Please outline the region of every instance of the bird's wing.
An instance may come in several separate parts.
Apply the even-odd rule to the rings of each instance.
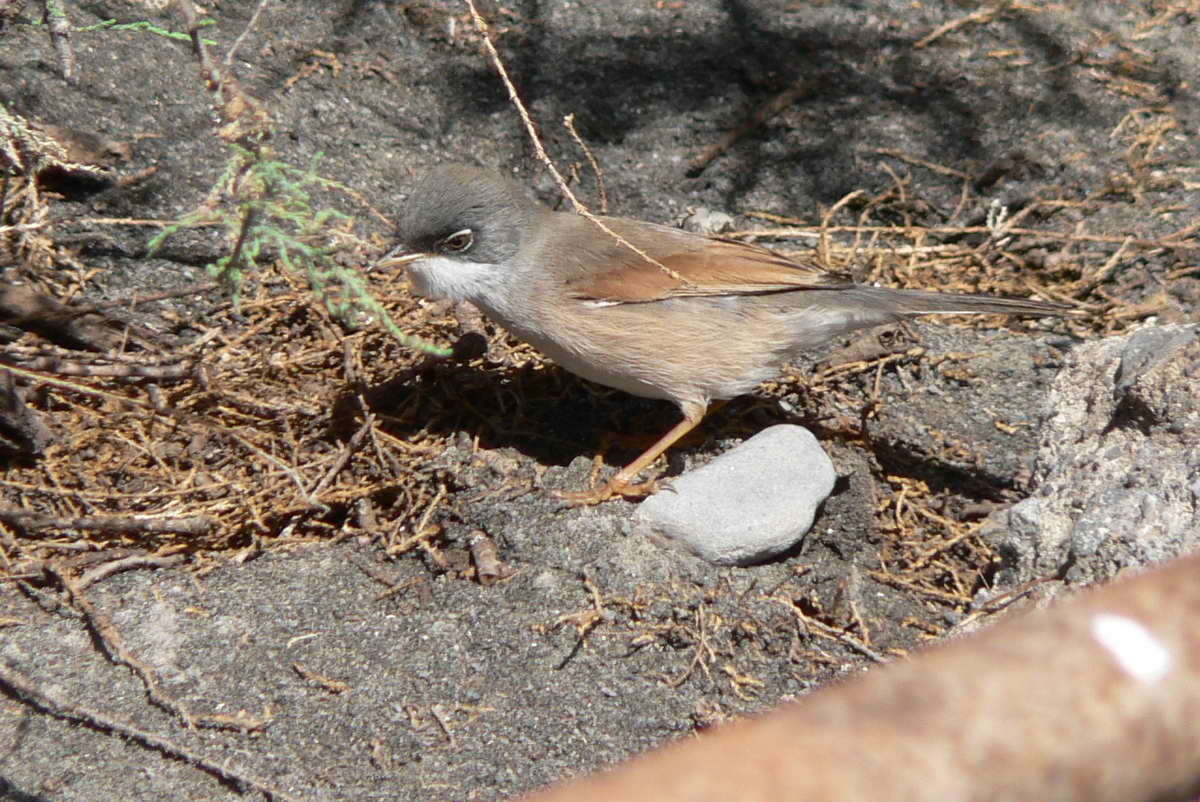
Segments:
[[[580,299],[618,303],[645,303],[679,297],[744,295],[772,293],[808,289],[836,289],[854,286],[849,276],[827,270],[813,263],[793,261],[765,248],[732,240],[687,235],[677,238],[679,248],[676,252],[662,247],[663,243],[632,242],[646,252],[656,254],[657,265],[622,245],[615,267],[608,271],[579,278],[569,284],[570,293]]]

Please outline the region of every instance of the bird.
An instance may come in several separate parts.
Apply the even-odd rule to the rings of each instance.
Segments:
[[[777,377],[798,355],[818,349],[843,334],[928,314],[1068,315],[1063,304],[1005,297],[890,288],[855,283],[850,276],[752,244],[628,218],[586,216],[548,208],[512,179],[484,168],[449,163],[432,169],[416,181],[396,222],[394,246],[374,265],[374,269],[406,269],[413,292],[422,297],[472,302],[489,318],[569,371],[587,380],[638,396],[674,402],[683,418],[644,452],[600,487],[558,494],[572,504],[594,504],[619,496],[646,496],[656,485],[633,480],[702,420],[712,404],[750,392],[762,382]]]

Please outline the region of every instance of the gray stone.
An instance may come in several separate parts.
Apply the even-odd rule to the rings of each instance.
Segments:
[[[1091,583],[1111,578],[1123,569],[1157,563],[1200,548],[1200,509],[1195,502],[1200,484],[1200,325],[1148,326],[1131,334],[1085,344],[1072,351],[1047,400],[1034,479],[1038,487],[1031,497],[989,519],[982,532],[1005,555],[1012,582],[1065,573],[1071,583]]]
[[[1130,335],[1122,349],[1115,379],[1114,397],[1119,401],[1141,376],[1174,354],[1181,348],[1197,337],[1195,327],[1187,326],[1150,326],[1139,330]]]
[[[789,550],[808,532],[819,506],[832,491],[836,477],[832,463],[810,431],[795,425],[776,425],[765,430],[706,465],[680,477],[641,504],[634,518],[634,533],[681,547],[710,562],[722,565],[747,565],[763,561]]]
[[[716,235],[733,228],[734,218],[726,213],[700,207],[691,209],[683,221],[683,226],[690,231],[710,235]]]

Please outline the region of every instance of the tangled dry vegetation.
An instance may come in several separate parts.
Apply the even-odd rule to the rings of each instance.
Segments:
[[[158,565],[187,555],[196,569],[288,544],[368,535],[393,558],[417,549],[441,566],[444,543],[433,513],[467,483],[433,460],[462,432],[476,432],[488,419],[487,398],[424,392],[431,357],[400,344],[377,326],[349,328],[312,295],[307,278],[266,257],[260,273],[246,277],[238,305],[221,299],[213,283],[194,288],[195,310],[189,325],[201,333],[183,342],[154,333],[181,323],[151,295],[115,305],[87,304],[90,270],[56,235],[55,203],[65,179],[120,181],[108,168],[79,162],[32,125],[8,114],[0,131],[4,168],[0,253],[15,265],[4,288],[7,322],[0,357],[7,367],[9,464],[0,480],[0,559],[9,579],[34,583],[51,564],[79,571],[92,564]],[[1158,103],[1131,113],[1111,135],[1126,145],[1125,169],[1089,198],[1050,194],[1027,199],[1016,214],[1000,208],[967,225],[938,227],[930,219],[958,217],[932,208],[909,173],[898,173],[883,192],[856,191],[825,212],[819,226],[759,214],[769,226],[732,234],[787,249],[792,242],[812,246],[826,265],[891,285],[1041,297],[1070,304],[1091,316],[1058,324],[1086,337],[1112,333],[1166,308],[1164,292],[1130,292],[1111,283],[1123,262],[1150,254],[1173,253],[1179,266],[1167,279],[1196,278],[1197,224],[1160,239],[1091,234],[1057,220],[1065,208],[1086,212],[1118,199],[1158,216],[1179,210],[1151,207],[1148,194],[1165,183],[1196,182],[1195,174],[1159,167],[1176,123],[1169,105]],[[875,578],[965,612],[993,555],[971,524],[946,517],[933,490],[914,477],[879,474],[876,478],[890,489],[874,514],[888,543]],[[860,380],[922,357],[920,349],[872,342],[837,353],[813,373],[764,386],[760,397],[770,399],[802,384],[808,418],[830,421],[825,433],[870,447],[863,425],[884,401]],[[367,275],[370,289],[402,329],[429,342],[452,346],[461,331],[452,310],[420,305],[407,294],[400,275]],[[352,221],[309,230],[306,241],[314,247],[333,247],[341,265],[366,265],[386,247],[386,229]],[[492,330],[488,348],[463,356],[485,384],[516,369],[549,370],[533,352]],[[1014,165],[995,164],[990,178],[889,151],[883,156],[961,179],[963,204]],[[1141,92],[1135,79],[1108,71],[1110,92]],[[536,427],[519,404],[508,407],[510,430]],[[229,126],[233,98],[216,98]],[[390,388],[408,387],[400,404],[388,402]],[[225,128],[221,136],[238,141],[247,131]],[[135,221],[91,220],[96,229]],[[592,621],[585,613],[574,624],[584,633]],[[358,206],[354,220],[373,219]],[[242,247],[235,230],[228,247]],[[589,443],[567,444],[585,454]],[[143,325],[156,315],[164,325]],[[934,635],[937,626],[915,622]]]

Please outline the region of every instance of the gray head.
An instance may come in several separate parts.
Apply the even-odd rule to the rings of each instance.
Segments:
[[[422,295],[473,301],[507,279],[505,266],[511,263],[537,219],[548,212],[519,185],[493,172],[462,165],[436,167],[414,186],[397,226],[398,245],[381,261],[380,266],[406,266],[416,291]]]

